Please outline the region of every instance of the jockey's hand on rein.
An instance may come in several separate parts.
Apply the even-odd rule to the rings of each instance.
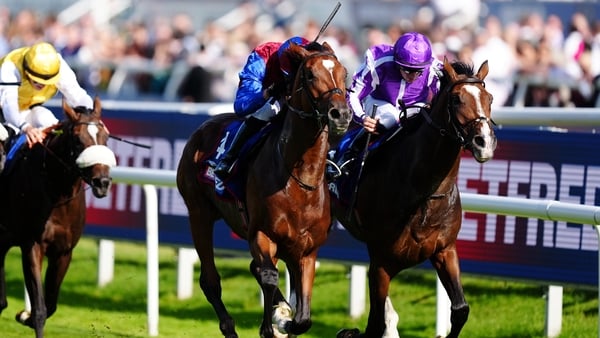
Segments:
[[[43,142],[45,135],[43,131],[39,128],[34,128],[33,126],[29,126],[23,131],[26,135],[29,148],[33,147],[34,144]]]

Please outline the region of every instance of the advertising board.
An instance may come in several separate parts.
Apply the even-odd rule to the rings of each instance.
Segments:
[[[473,160],[468,152],[463,153],[458,183],[461,192],[535,199],[547,199],[587,205],[600,205],[600,158],[594,155],[600,147],[600,135],[589,133],[568,133],[536,128],[504,128],[496,130],[499,141],[495,159],[482,165]],[[457,245],[463,272],[557,283],[570,283],[594,286],[598,284],[598,237],[593,226],[520,217],[466,212]],[[103,120],[109,126],[111,133],[123,139],[152,146],[148,149],[111,139],[109,145],[116,155],[119,166],[174,170],[188,136],[207,118],[209,114],[189,114],[176,111],[141,111],[135,107],[104,109]],[[87,190],[88,216],[86,234],[99,237],[144,241],[145,235],[145,207],[142,186],[115,184],[108,198],[96,199]],[[176,188],[162,187],[159,191],[159,243],[191,247],[186,208]],[[335,224],[327,243],[320,251],[320,258],[350,262],[367,263],[368,257],[363,244],[353,239],[341,226]],[[247,243],[232,235],[226,225],[221,222],[215,228],[215,246],[222,249],[247,251]]]

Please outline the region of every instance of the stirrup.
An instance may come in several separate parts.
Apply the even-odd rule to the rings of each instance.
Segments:
[[[347,150],[342,156],[339,161],[336,165],[339,169],[339,170],[343,172],[347,172],[349,170],[344,170],[349,164],[354,162],[359,157],[356,157],[360,154],[352,150]]]
[[[326,172],[326,178],[329,182],[330,181],[334,180],[340,177],[343,173],[340,167],[333,161],[329,159],[327,159]]]

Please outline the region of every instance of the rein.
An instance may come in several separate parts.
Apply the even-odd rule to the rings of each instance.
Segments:
[[[469,134],[466,130],[471,129],[470,127],[476,124],[483,122],[496,125],[494,121],[484,116],[480,116],[463,124],[459,122],[456,116],[455,106],[450,106],[450,102],[446,104],[448,115],[448,119],[447,123],[452,126],[453,133],[449,132],[447,128],[442,127],[433,120],[428,109],[422,109],[421,114],[425,119],[429,125],[438,130],[441,136],[448,136],[459,142],[460,146],[469,149],[472,145],[472,141]],[[480,84],[485,87],[485,82],[477,78],[471,77],[454,82],[447,86],[444,91],[447,96],[450,95],[450,91],[456,86],[462,84]]]
[[[41,144],[48,154],[49,154],[54,158],[69,172],[75,173],[79,178],[83,179],[86,183],[90,184],[90,183],[83,173],[83,171],[78,167],[68,163],[59,156],[51,149],[49,148],[47,144],[49,140],[46,142]],[[100,122],[78,122],[72,124],[72,128],[78,125],[100,125]],[[58,137],[64,134],[64,130],[53,130],[52,132]]]
[[[296,93],[304,92],[311,106],[312,110],[308,112],[296,108],[291,105],[288,98],[285,102],[288,110],[298,115],[302,119],[314,118],[318,121],[319,130],[314,139],[313,143],[324,130],[327,123],[324,121],[328,119],[328,114],[320,112],[318,105],[319,102],[336,94],[343,94],[343,89],[336,87],[324,92],[317,97],[313,96],[308,89],[309,87],[309,81],[307,78],[305,64],[310,59],[319,56],[328,56],[336,58],[335,54],[329,53],[321,52],[309,55],[303,60],[299,67],[300,72],[299,74],[301,85],[293,92]],[[294,175],[290,169],[284,164],[289,175],[303,188],[310,191],[316,190],[318,186],[311,186],[301,181],[301,179]],[[283,158],[283,155],[281,149],[281,142],[277,142],[277,147],[279,155]]]

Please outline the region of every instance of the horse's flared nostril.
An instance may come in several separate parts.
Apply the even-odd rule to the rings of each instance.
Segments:
[[[92,183],[94,187],[104,190],[107,190],[110,186],[112,182],[112,178],[108,177],[99,177],[101,178],[96,178],[92,179]]]
[[[332,119],[336,120],[340,118],[341,115],[339,110],[337,108],[333,108],[329,110],[329,118]]]
[[[478,147],[483,148],[485,147],[485,139],[483,137],[479,136],[475,136],[473,139],[473,143]]]

